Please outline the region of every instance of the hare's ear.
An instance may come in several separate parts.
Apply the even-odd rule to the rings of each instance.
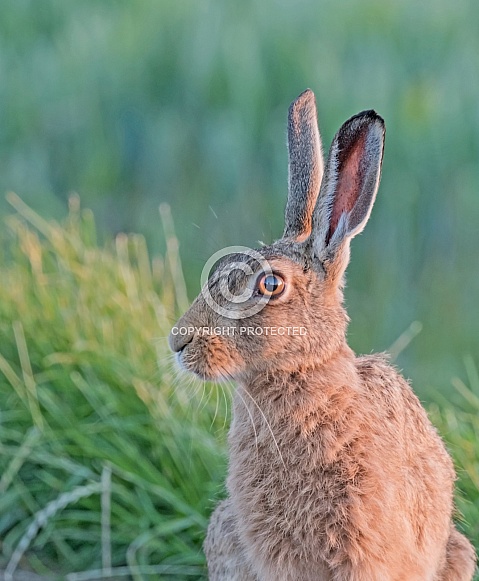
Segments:
[[[310,235],[312,226],[312,214],[319,192],[323,171],[323,165],[322,150],[317,120],[317,113],[314,93],[308,88],[290,105],[288,117],[288,153],[289,157],[288,188],[288,199],[285,212],[285,227],[283,237],[297,241],[303,241]]]
[[[339,283],[349,260],[349,240],[362,231],[369,217],[376,195],[379,183],[382,163],[385,131],[384,120],[372,110],[358,114],[344,123],[333,140],[326,165],[325,175],[321,185],[321,189],[313,215],[313,232],[311,238],[313,256],[321,261],[326,272],[330,271],[333,276]]]

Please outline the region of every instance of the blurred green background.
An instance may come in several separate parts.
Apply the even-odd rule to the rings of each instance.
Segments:
[[[420,390],[448,389],[452,373],[461,373],[464,353],[479,353],[477,325],[479,210],[479,5],[471,0],[385,3],[379,0],[349,0],[339,3],[314,0],[243,2],[128,0],[79,1],[69,0],[3,2],[0,29],[0,193],[13,190],[44,215],[62,215],[69,192],[76,191],[95,212],[103,232],[134,231],[146,234],[151,249],[160,248],[158,204],[163,201],[171,203],[191,297],[198,291],[201,265],[217,249],[230,244],[255,245],[257,240],[268,242],[281,235],[287,176],[285,134],[287,106],[308,85],[317,93],[321,132],[327,149],[335,131],[346,118],[364,108],[374,108],[386,119],[387,135],[383,177],[378,200],[365,235],[354,243],[347,298],[352,319],[350,341],[360,351],[386,349],[415,319],[423,322],[424,330],[399,360]]]
[[[354,241],[345,299],[351,316],[350,343],[360,353],[387,349],[416,320],[423,330],[399,356],[398,363],[423,400],[440,402],[436,417],[453,441],[460,428],[444,406],[449,402],[464,404],[453,384],[479,387],[476,369],[479,351],[478,314],[479,279],[479,4],[471,0],[381,1],[264,0],[235,2],[204,0],[4,0],[0,14],[0,216],[13,213],[3,195],[12,190],[44,218],[63,218],[71,192],[79,192],[83,207],[92,208],[97,219],[100,246],[120,232],[142,233],[153,255],[168,256],[166,240],[158,212],[160,202],[170,203],[190,299],[198,292],[201,267],[211,254],[226,245],[267,243],[281,235],[287,184],[286,119],[288,104],[308,86],[315,91],[325,149],[342,122],[360,110],[374,108],[386,119],[387,132],[382,184],[366,233]],[[41,369],[50,349],[68,350],[69,340],[48,339],[49,307],[40,304],[47,314],[33,316],[25,335]],[[157,282],[169,311],[157,336],[165,334],[182,305],[172,303],[175,275],[160,269]],[[474,475],[477,465],[477,422],[456,443],[459,451],[467,439],[470,448],[461,463]],[[153,320],[148,313],[149,332],[141,335],[147,355],[134,359],[139,369],[154,367],[155,350],[145,346],[155,334]],[[115,385],[119,378],[106,379],[112,356],[136,358],[138,353],[114,346],[98,369],[100,379]],[[27,296],[22,307],[12,291],[10,307],[4,306],[4,322],[34,305]],[[3,352],[15,367],[18,330],[13,343],[10,323],[0,328],[13,344]],[[59,253],[75,272],[76,259],[61,246],[37,252]],[[198,552],[204,523],[196,514],[191,517],[197,527],[192,546]],[[223,464],[198,473],[220,483]],[[214,496],[210,486],[194,499],[199,508]],[[24,231],[16,224],[11,235],[25,251]],[[27,517],[19,513],[19,528],[12,537],[11,546],[19,539]],[[206,409],[206,429],[219,420],[217,412]],[[47,333],[41,346],[35,332],[39,327]],[[105,280],[91,284],[114,293]],[[167,383],[160,362],[158,386]],[[93,460],[92,469],[98,476],[105,469]],[[479,489],[479,483],[470,475],[470,491]],[[28,280],[14,275],[11,288]],[[116,316],[119,302],[103,311]],[[81,233],[82,244],[91,245],[91,236]],[[189,469],[177,472],[177,487]],[[154,421],[147,431],[153,443]],[[208,440],[208,453],[216,454]]]

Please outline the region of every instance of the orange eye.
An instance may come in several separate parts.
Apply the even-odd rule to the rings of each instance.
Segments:
[[[262,275],[258,282],[258,290],[260,294],[269,297],[277,296],[281,294],[284,290],[285,284],[284,280],[279,275],[273,274]]]

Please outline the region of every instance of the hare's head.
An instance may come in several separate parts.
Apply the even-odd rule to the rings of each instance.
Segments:
[[[283,237],[269,246],[254,250],[243,249],[223,256],[190,308],[177,323],[170,335],[170,345],[183,367],[208,380],[226,377],[240,378],[252,372],[266,372],[270,370],[297,371],[323,363],[344,343],[347,318],[342,306],[342,289],[344,272],[348,263],[350,239],[363,230],[369,217],[379,184],[385,130],[383,120],[373,111],[365,111],[349,119],[340,129],[334,138],[324,170],[314,94],[308,89],[291,104],[288,119],[289,187]]]

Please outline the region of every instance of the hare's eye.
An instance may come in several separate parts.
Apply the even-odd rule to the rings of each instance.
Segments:
[[[276,274],[269,274],[261,276],[258,282],[258,289],[259,293],[265,296],[276,296],[280,295],[283,291],[285,286],[284,280],[280,276]]]

